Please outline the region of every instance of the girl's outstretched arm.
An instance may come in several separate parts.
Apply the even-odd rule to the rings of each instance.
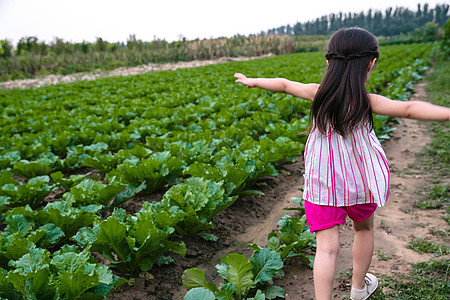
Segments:
[[[313,100],[317,91],[319,84],[305,84],[288,80],[283,78],[248,78],[244,75],[240,73],[235,73],[234,77],[237,78],[236,82],[241,83],[245,85],[249,88],[256,87],[262,88],[270,91],[279,92],[290,94],[297,97],[308,100]]]
[[[370,94],[371,107],[373,113],[382,115],[422,120],[433,121],[450,121],[450,108],[434,105],[430,103],[422,101],[397,101],[391,100],[383,96],[372,94]]]

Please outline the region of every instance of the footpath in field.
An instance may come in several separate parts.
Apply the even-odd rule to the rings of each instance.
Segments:
[[[135,75],[149,72],[173,70],[184,68],[190,68],[210,65],[234,61],[244,61],[273,56],[273,53],[256,57],[225,57],[209,60],[198,60],[186,62],[182,62],[162,64],[150,63],[146,65],[142,65],[133,67],[123,67],[108,71],[84,72],[65,75],[58,75],[54,74],[50,75],[42,76],[30,79],[26,79],[12,80],[4,82],[0,82],[0,89],[20,89],[66,83],[81,81],[87,81],[109,77]]]
[[[295,163],[283,166],[283,170],[278,177],[263,178],[257,188],[263,191],[262,195],[243,197],[227,210],[214,217],[215,228],[212,232],[220,238],[217,242],[208,242],[200,238],[194,238],[187,241],[188,252],[185,258],[176,258],[176,262],[166,266],[153,268],[148,275],[137,279],[133,287],[122,286],[109,299],[166,299],[181,300],[187,291],[182,284],[181,275],[185,268],[197,267],[205,271],[209,280],[219,283],[221,278],[217,274],[215,267],[223,256],[235,252],[250,256],[252,251],[246,246],[250,243],[256,243],[266,247],[268,233],[277,228],[277,223],[285,212],[293,216],[295,212],[282,210],[286,207],[297,206],[290,198],[302,196],[299,189],[303,184],[303,157],[298,157]],[[390,198],[386,206],[377,210],[375,222],[375,249],[370,269],[374,274],[392,276],[407,273],[411,268],[411,263],[426,261],[432,258],[432,254],[421,254],[407,248],[407,244],[416,237],[424,238],[433,241],[434,237],[428,231],[434,228],[448,228],[447,224],[440,216],[445,214],[445,210],[422,210],[415,207],[414,203],[423,198],[418,192],[431,185],[434,176],[420,166],[417,154],[431,141],[427,123],[410,120],[402,120],[393,133],[391,138],[383,143],[391,167],[391,191]],[[313,299],[314,295],[312,271],[298,259],[287,260],[284,269],[286,276],[274,283],[284,288],[286,300],[303,299]],[[337,269],[338,273],[335,281],[334,294],[335,299],[348,299],[350,289],[351,257],[353,235],[351,221],[341,227],[341,250],[339,255]],[[415,86],[416,93],[412,99],[426,100],[425,83],[420,83]],[[450,180],[444,178],[441,183],[448,184]]]

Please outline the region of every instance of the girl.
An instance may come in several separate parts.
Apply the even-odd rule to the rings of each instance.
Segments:
[[[368,93],[365,87],[372,69],[378,57],[378,42],[374,35],[360,28],[344,28],[334,33],[329,41],[326,57],[328,67],[321,84],[305,84],[282,79],[248,78],[242,74],[236,73],[237,82],[244,84],[249,88],[257,87],[272,91],[287,93],[297,97],[313,101],[310,113],[311,129],[305,149],[305,186],[304,190],[305,210],[311,232],[316,232],[317,242],[317,249],[314,267],[315,299],[331,299],[339,244],[339,225],[344,223],[347,215],[352,219],[354,231],[353,260],[353,269],[351,299],[367,299],[377,289],[378,281],[374,275],[367,273],[372,257],[374,247],[373,214],[377,206],[384,206],[389,194],[389,169],[386,156],[373,130],[372,112],[376,114],[425,120],[450,120],[450,109],[419,101],[394,101],[382,96]]]

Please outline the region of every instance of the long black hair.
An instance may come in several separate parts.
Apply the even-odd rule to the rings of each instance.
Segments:
[[[315,129],[326,135],[328,127],[330,124],[333,130],[344,137],[360,124],[366,124],[372,128],[373,126],[373,118],[368,93],[365,87],[370,63],[374,58],[378,58],[379,54],[378,49],[378,42],[375,36],[364,29],[354,27],[340,29],[332,35],[328,43],[327,52],[325,56],[328,61],[328,65],[327,70],[313,101],[310,113]]]

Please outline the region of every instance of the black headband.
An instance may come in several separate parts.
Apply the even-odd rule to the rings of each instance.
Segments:
[[[327,60],[336,59],[342,59],[347,63],[349,59],[350,60],[356,58],[364,57],[368,56],[372,56],[376,58],[378,58],[379,54],[378,51],[363,51],[365,52],[352,53],[345,55],[338,53],[330,52],[325,55],[325,56]]]

